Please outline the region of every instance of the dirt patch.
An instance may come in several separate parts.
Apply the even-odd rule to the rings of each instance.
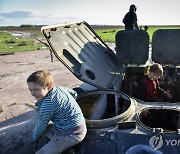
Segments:
[[[27,86],[26,81],[27,77],[33,72],[37,70],[44,69],[50,71],[53,75],[55,80],[55,84],[71,88],[75,87],[81,84],[82,82],[75,77],[63,64],[54,57],[54,62],[52,63],[50,59],[50,57],[49,50],[39,50],[37,51],[31,51],[12,54],[8,55],[0,56],[0,122],[15,117],[19,115],[27,112],[33,109],[35,99],[31,96]]]
[[[72,88],[79,86],[82,82],[75,77],[60,61],[56,59],[56,57],[53,58],[54,62],[51,62],[50,54],[49,50],[40,50],[36,51],[21,52],[12,54],[5,54],[0,56],[0,122],[7,120],[27,112],[34,109],[34,105],[35,99],[31,96],[27,86],[26,81],[27,77],[33,72],[37,70],[41,70],[42,69],[50,71],[54,77],[55,83],[59,85],[67,87]],[[105,43],[114,51],[115,44],[113,43]],[[40,38],[40,40],[44,41],[44,38]]]

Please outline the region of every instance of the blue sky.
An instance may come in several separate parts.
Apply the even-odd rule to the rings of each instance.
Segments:
[[[180,25],[180,16],[179,18],[180,10],[179,8],[180,4],[180,0],[0,0],[0,26],[7,26],[9,25],[16,26],[24,24],[41,24],[45,25],[60,24],[60,23],[83,20],[90,24],[94,24],[119,25],[123,25],[122,20],[124,16],[128,11],[131,4],[135,4],[137,7],[138,25]]]

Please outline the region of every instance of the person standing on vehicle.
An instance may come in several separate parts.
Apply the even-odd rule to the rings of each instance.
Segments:
[[[128,14],[127,12],[123,19],[123,23],[125,24],[125,30],[139,30],[139,28],[137,22],[137,18],[136,11],[137,9],[135,5],[133,3],[130,7]]]

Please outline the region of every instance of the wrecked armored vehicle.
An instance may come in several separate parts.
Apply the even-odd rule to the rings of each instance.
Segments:
[[[109,154],[119,154],[130,153],[140,151],[147,151],[157,153],[178,153],[180,150],[180,53],[180,29],[168,30],[157,30],[154,34],[152,40],[152,54],[149,55],[149,35],[144,31],[119,31],[116,35],[115,51],[109,48],[95,32],[86,22],[82,22],[70,23],[62,25],[47,26],[42,27],[42,31],[49,45],[50,49],[58,59],[62,63],[79,79],[95,88],[96,90],[85,92],[79,94],[77,100],[85,116],[88,129],[87,135],[83,142],[76,146],[76,152],[80,154],[94,154],[98,153]],[[138,76],[142,75],[146,66],[154,61],[163,65],[165,73],[160,81],[160,85],[164,88],[172,91],[173,97],[172,102],[166,102],[163,100],[159,102],[147,102],[140,100],[136,97],[138,92],[137,88],[134,84]],[[148,110],[153,112],[145,118],[142,114]]]

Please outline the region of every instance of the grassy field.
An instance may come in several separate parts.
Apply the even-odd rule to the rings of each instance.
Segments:
[[[125,29],[122,27],[118,28],[117,26],[117,28],[103,29],[95,29],[96,33],[100,36],[103,41],[108,42],[113,42],[111,43],[115,42],[115,36],[118,31],[123,30]]]
[[[9,52],[16,52],[33,50],[37,50],[41,49],[44,45],[43,44],[39,44],[34,38],[43,37],[43,36],[40,30],[42,28],[40,27],[0,27],[0,53]],[[95,31],[101,38],[104,42],[115,42],[115,36],[118,31],[123,30],[124,30],[124,27],[122,26],[92,26],[92,27]],[[154,32],[158,29],[180,29],[180,26],[147,26],[149,27],[147,31],[150,37],[150,42],[152,41],[152,37]],[[14,36],[10,33],[8,32],[21,32],[30,33],[31,37],[32,38],[20,37]]]
[[[118,31],[123,30],[124,30],[124,27],[114,27],[116,28],[111,27],[109,28],[97,28],[97,29],[95,28],[96,33],[106,42],[115,42],[115,36]],[[147,26],[149,27],[147,31],[149,35],[150,39],[149,41],[152,42],[152,37],[154,32],[159,29],[180,29],[180,26]]]
[[[33,39],[21,37],[16,37],[9,33],[5,32],[0,32],[0,51],[1,53],[8,52],[17,52],[21,51],[38,50],[40,49],[44,46],[41,44],[35,43],[37,42],[33,40]]]
[[[0,31],[16,32],[24,32],[31,33],[31,35],[38,36],[43,36],[41,32],[41,27],[18,27],[11,26],[7,27],[0,27]]]

